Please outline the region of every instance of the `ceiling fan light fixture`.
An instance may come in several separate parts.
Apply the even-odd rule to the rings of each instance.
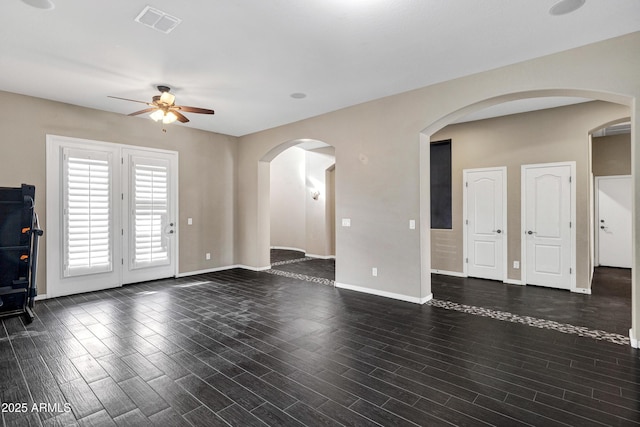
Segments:
[[[150,114],[149,117],[153,120],[157,122],[164,119],[164,113],[163,111],[158,109]]]
[[[170,111],[166,113],[165,112],[163,119],[163,123],[165,124],[169,124],[174,122],[177,120],[177,116],[172,112]]]
[[[175,101],[175,95],[172,94],[167,91],[166,91],[161,94],[160,98],[160,102],[161,102],[167,105],[173,105]]]

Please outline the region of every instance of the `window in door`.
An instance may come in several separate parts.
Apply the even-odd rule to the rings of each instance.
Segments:
[[[64,264],[63,273],[65,277],[106,272],[112,270],[111,219],[110,215],[112,162],[110,153],[65,148],[63,156],[63,182],[64,218],[63,222],[64,246]]]

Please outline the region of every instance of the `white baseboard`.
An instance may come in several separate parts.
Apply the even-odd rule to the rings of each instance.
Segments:
[[[43,299],[48,299],[47,294],[38,294],[34,299],[34,301],[45,300]]]
[[[233,266],[232,268],[240,268],[249,270],[254,271],[262,271],[271,269],[271,266],[259,267],[255,267],[243,265],[238,264],[238,265]]]
[[[507,279],[503,281],[503,283],[517,285],[524,285],[521,280],[513,279]]]
[[[433,295],[431,294],[426,297],[422,298],[413,297],[405,295],[369,288],[357,286],[336,282],[335,283],[335,287],[348,290],[365,293],[378,296],[399,300],[412,303],[423,304],[432,299]]]
[[[321,259],[335,259],[335,255],[321,255],[311,254],[305,253],[306,258],[307,257]]]
[[[294,247],[276,246],[271,246],[270,249],[285,250],[289,250],[301,252],[306,252],[305,249],[298,248]]]
[[[638,340],[632,337],[634,336],[633,331],[632,329],[629,329],[629,331],[630,345],[634,348],[638,348]]]
[[[448,275],[446,276],[462,277],[464,278],[468,276],[467,275],[463,273],[459,272],[448,271],[446,270],[432,269],[431,272],[433,274]]]
[[[574,288],[570,290],[572,291],[571,292],[584,294],[591,295],[591,289],[585,288]]]

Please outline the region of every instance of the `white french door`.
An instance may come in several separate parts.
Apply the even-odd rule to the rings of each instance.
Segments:
[[[506,279],[504,274],[506,270],[505,247],[506,225],[506,178],[506,167],[478,169],[463,170],[464,190],[464,196],[465,260],[466,272],[468,276],[502,281]]]
[[[139,282],[173,276],[175,271],[173,263],[175,248],[176,212],[172,185],[173,179],[173,171],[178,166],[171,163],[176,157],[165,153],[127,149],[123,149],[123,181],[127,187],[122,197],[123,201],[122,229],[124,266],[123,273],[123,284]]]
[[[137,282],[175,276],[177,272],[177,153],[173,152],[58,136],[47,135],[47,297],[53,297],[100,290]]]
[[[524,231],[522,240],[523,260],[523,283],[571,290],[575,285],[575,231],[575,191],[573,181],[575,162],[559,163],[522,166],[522,227]]]

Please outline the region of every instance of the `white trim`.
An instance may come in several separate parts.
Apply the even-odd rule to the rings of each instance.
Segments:
[[[524,284],[521,280],[513,279],[507,279],[502,282],[506,284],[519,285],[524,285]]]
[[[271,266],[257,267],[248,266],[239,264],[237,265],[235,265],[231,268],[240,268],[252,271],[262,271],[271,269]]]
[[[335,255],[320,255],[305,253],[305,256],[310,258],[323,259],[335,259]]]
[[[508,268],[508,248],[507,231],[508,217],[507,206],[508,202],[507,183],[508,178],[506,165],[497,167],[463,169],[463,212],[462,221],[463,243],[463,274],[465,275],[460,277],[467,277],[468,273],[468,265],[466,260],[468,256],[467,239],[468,224],[466,223],[467,215],[467,194],[468,188],[466,183],[468,182],[467,173],[496,171],[502,174],[502,236],[502,255],[503,271],[502,278],[503,282],[507,280]]]
[[[335,287],[338,288],[379,296],[399,300],[412,303],[423,304],[432,299],[434,295],[430,294],[427,296],[422,298],[414,297],[375,289],[352,285],[336,282],[334,282]]]
[[[38,294],[34,299],[34,301],[36,301],[48,299],[48,298],[47,294]]]
[[[558,162],[521,165],[521,236],[524,236],[526,220],[525,203],[526,189],[525,174],[527,169],[562,166],[569,166],[571,179],[570,188],[571,195],[570,202],[570,219],[572,226],[570,230],[570,246],[571,244],[570,267],[572,272],[569,279],[570,283],[569,290],[576,293],[576,277],[577,276],[576,265],[577,240],[576,233],[577,228],[576,217],[576,161],[567,161],[565,162]],[[521,281],[526,286],[526,242],[526,238],[521,237]]]
[[[571,292],[576,293],[591,295],[591,289],[587,288],[580,288],[576,287],[571,289]]]
[[[270,249],[284,250],[288,250],[301,252],[305,253],[306,252],[305,249],[298,248],[294,247],[276,246],[271,246]]]
[[[444,270],[434,269],[432,269],[431,272],[433,274],[448,275],[446,276],[460,277],[464,278],[468,277],[466,273],[462,272],[456,272]]]
[[[630,345],[634,348],[638,348],[638,340],[634,338],[633,330],[632,327],[629,331]]]

